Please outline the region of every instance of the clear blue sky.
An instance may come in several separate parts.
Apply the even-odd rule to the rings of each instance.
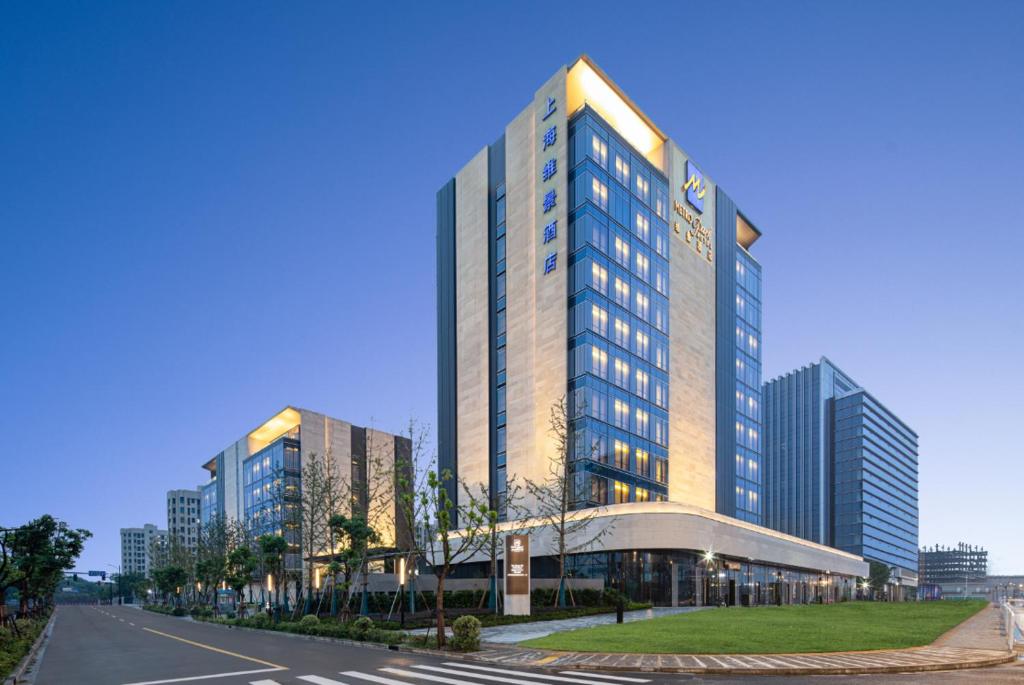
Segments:
[[[411,416],[435,423],[434,200],[436,189],[511,119],[555,70],[586,51],[723,186],[765,233],[754,251],[765,268],[765,378],[828,356],[912,425],[921,436],[921,542],[984,544],[997,571],[1024,572],[1024,550],[1019,543],[1024,315],[1019,297],[1024,143],[1024,2],[857,2],[668,3],[659,11],[613,3],[413,3],[376,8],[348,3],[5,3],[0,11],[0,266],[5,326],[0,341],[0,431],[5,437],[1,518],[6,525],[49,512],[95,531],[81,566],[100,568],[119,559],[118,527],[165,521],[163,492],[203,481],[202,462],[287,403],[395,431]]]

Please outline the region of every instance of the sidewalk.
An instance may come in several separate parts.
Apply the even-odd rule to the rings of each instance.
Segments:
[[[829,653],[745,655],[700,655],[620,654],[561,652],[488,644],[471,658],[489,662],[512,665],[568,669],[594,669],[642,672],[664,672],[747,675],[828,675],[935,671],[987,667],[1014,661],[1016,656],[1005,649],[1005,638],[1001,635],[999,610],[989,607],[942,636],[932,645],[908,649]]]
[[[485,643],[513,645],[526,640],[543,637],[553,633],[615,623],[616,619],[615,613],[605,613],[575,618],[528,622],[498,626],[485,627],[481,629],[481,640]],[[631,622],[699,610],[704,608],[682,607],[658,607],[624,612],[624,622]],[[412,634],[426,634],[429,630],[423,628],[407,631]],[[446,630],[447,634],[453,634],[450,621]]]

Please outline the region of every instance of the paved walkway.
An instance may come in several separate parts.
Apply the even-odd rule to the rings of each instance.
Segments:
[[[511,665],[569,669],[596,669],[640,672],[653,671],[716,674],[752,675],[761,674],[788,675],[808,675],[886,673],[949,670],[986,667],[1013,661],[1016,657],[1006,649],[1005,639],[1001,634],[999,609],[988,608],[944,635],[932,645],[910,649],[851,652],[796,654],[706,655],[606,654],[549,651],[486,643],[484,650],[473,655],[474,659]]]
[[[558,632],[615,623],[617,615],[614,612],[574,618],[542,621],[535,621],[499,626],[485,627],[481,629],[481,640],[485,643],[512,645],[526,640],[543,637]],[[624,622],[631,622],[699,610],[704,608],[682,607],[657,607],[654,608],[624,612]],[[421,628],[407,631],[412,634],[426,634],[434,629]],[[445,630],[448,635],[453,634],[450,620]]]

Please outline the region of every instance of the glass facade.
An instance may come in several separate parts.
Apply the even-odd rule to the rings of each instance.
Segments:
[[[569,225],[570,254],[569,301],[569,398],[577,506],[667,499],[668,477],[669,347],[668,326],[669,290],[668,187],[666,178],[612,131],[587,107],[570,120]]]
[[[216,477],[208,483],[200,487],[200,520],[202,525],[206,525],[215,517],[219,515],[218,505],[217,482]]]
[[[265,534],[283,535],[289,544],[289,551],[285,556],[286,569],[302,569],[300,526],[301,482],[299,429],[296,427],[244,461],[242,466],[244,500],[243,509],[244,521],[255,537]]]
[[[763,391],[765,418],[766,523],[769,527],[916,573],[918,562],[918,495],[917,434],[825,358],[820,362],[765,383]]]
[[[600,581],[600,586],[621,591],[633,601],[650,602],[657,606],[710,606],[721,605],[762,606],[811,603],[834,603],[855,598],[857,578],[846,575],[717,556],[709,558],[697,550],[633,550],[612,552],[598,551],[569,555],[566,570],[575,587],[588,587],[587,581]],[[532,558],[531,576],[536,579],[557,579],[559,575],[557,557],[548,556]],[[485,578],[489,573],[489,561],[460,565],[453,575],[459,578]]]
[[[835,399],[834,416],[835,427],[834,506],[835,547],[890,565],[916,572],[918,565],[918,487],[917,436],[868,393],[860,390]]]
[[[735,517],[745,521],[760,524],[762,520],[761,505],[761,450],[762,428],[761,399],[761,267],[742,247],[736,246],[736,304],[735,375],[736,388],[735,457]]]

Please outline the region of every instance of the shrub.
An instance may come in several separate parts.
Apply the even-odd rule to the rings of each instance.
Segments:
[[[185,607],[174,607],[171,613],[173,616],[180,617],[185,616],[187,614]]]
[[[248,621],[252,627],[261,628],[268,628],[271,622],[270,616],[266,613],[260,612],[251,617]]]
[[[353,638],[357,640],[365,640],[369,637],[369,633],[374,626],[372,621],[369,617],[361,616],[351,624],[351,633]]]
[[[452,647],[457,650],[466,652],[478,650],[480,645],[481,622],[474,616],[467,615],[456,619],[453,624],[453,632]]]
[[[308,627],[316,625],[320,623],[320,620],[318,616],[313,614],[309,614],[302,617],[299,621],[300,625]]]
[[[211,607],[207,606],[202,606],[198,605],[192,607],[189,612],[193,617],[198,618],[209,618],[213,616],[213,611]]]

